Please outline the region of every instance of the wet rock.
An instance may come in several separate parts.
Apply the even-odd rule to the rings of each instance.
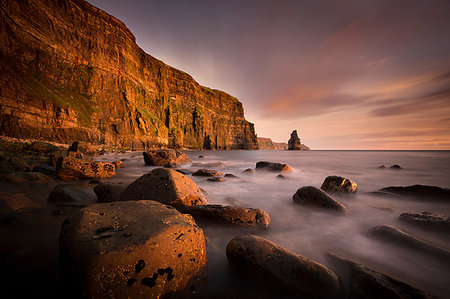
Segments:
[[[419,197],[432,199],[439,200],[450,200],[450,189],[443,188],[435,186],[419,185],[415,185],[411,186],[393,186],[380,189],[379,192],[386,192],[391,194],[402,195],[400,196]]]
[[[307,206],[322,208],[329,209],[341,212],[348,213],[348,211],[346,207],[326,193],[326,192],[322,190],[312,186],[306,186],[297,190],[297,192],[293,196],[293,200],[295,203]]]
[[[71,274],[70,279],[78,283],[86,297],[93,298],[121,297],[126,298],[159,298],[171,293],[187,289],[195,288],[197,284],[206,274],[207,261],[203,231],[197,226],[191,216],[181,214],[173,208],[153,201],[129,201],[123,202],[96,204],[85,208],[75,215],[68,218],[63,224],[60,236],[60,248],[62,263],[66,273]]]
[[[248,168],[243,171],[241,172],[244,174],[254,174],[255,172],[255,170],[251,168]]]
[[[67,156],[69,157],[60,157],[56,166],[57,176],[59,178],[66,181],[82,179],[103,178],[107,178],[112,177],[116,175],[115,168],[114,164],[106,162],[96,162],[89,160],[78,158]],[[78,154],[73,152],[69,152],[69,154]]]
[[[179,207],[203,204],[208,203],[206,198],[194,182],[189,178],[174,170],[166,168],[158,168],[153,170],[153,171],[142,176],[132,183],[121,193],[120,198],[121,201],[135,200],[154,200],[172,206]]]
[[[55,187],[51,192],[48,198],[48,202],[59,203],[76,203],[90,201],[97,197],[92,189],[85,186],[80,186],[65,184],[60,184]]]
[[[222,176],[222,173],[218,171],[209,169],[199,169],[193,173],[192,176],[200,176],[211,177]]]
[[[291,288],[298,290],[301,294],[319,298],[332,298],[338,296],[340,286],[338,277],[335,273],[321,264],[286,249],[261,237],[251,235],[247,235],[233,239],[228,243],[226,251],[229,260],[241,268],[251,270],[254,275],[260,274],[264,276],[280,282]]]
[[[14,173],[10,173],[3,177],[3,180],[13,183],[21,183],[40,184],[46,184],[50,182],[51,178],[44,174],[40,172],[16,172]]]
[[[436,246],[428,242],[408,233],[401,230],[393,226],[385,225],[375,227],[369,231],[370,235],[378,238],[393,244],[399,245],[408,249],[415,250],[420,252],[429,254],[434,257],[447,262],[450,262],[450,251]]]
[[[321,189],[327,192],[336,192],[349,193],[353,193],[357,191],[357,184],[349,179],[344,178],[339,176],[328,176],[324,181],[321,187]]]
[[[217,223],[230,224],[244,226],[255,226],[263,228],[269,228],[270,224],[270,217],[268,213],[259,209],[246,208],[235,206],[228,206],[205,204],[207,205],[199,205],[182,208],[180,211],[192,215],[196,221],[209,221]]]
[[[184,175],[191,175],[193,172],[189,170],[185,169],[173,169],[176,171]]]
[[[27,197],[21,193],[10,193],[0,192],[0,219],[11,218],[16,216],[20,213],[27,212],[40,208],[40,205]]]
[[[30,165],[29,161],[22,156],[12,156],[7,159],[7,164],[8,162],[7,168],[5,172],[27,172],[32,170],[32,166]]]
[[[33,168],[33,172],[39,172],[49,176],[56,176],[56,169],[55,167],[44,164],[40,163],[42,164],[37,165]]]
[[[364,266],[343,258],[333,254],[329,254],[328,256],[334,266],[333,268],[339,276],[342,281],[348,282],[345,288],[346,297],[351,298],[430,298],[431,296],[425,292],[398,280]]]
[[[281,179],[285,179],[286,177],[284,175],[280,174],[276,176],[276,178]]]
[[[422,228],[427,228],[432,229],[435,231],[450,232],[450,217],[445,215],[436,213],[423,212],[421,213],[404,213],[399,216],[399,219],[405,222],[419,226]]]
[[[261,170],[275,172],[282,172],[280,173],[292,171],[294,170],[286,164],[276,163],[264,161],[261,161],[256,163],[256,171]]]
[[[212,182],[224,182],[225,180],[225,178],[221,177],[211,177],[213,178],[208,178],[207,181]]]
[[[232,174],[228,173],[223,176],[226,178],[228,178],[237,179],[238,177]]]
[[[165,168],[178,168],[182,165],[174,162],[170,162],[164,165]]]
[[[201,163],[197,163],[199,162],[191,164],[194,167],[225,167],[226,165],[225,163],[221,162],[217,162]]]
[[[114,162],[113,160],[113,164],[114,164],[116,169],[120,168],[124,168],[124,164],[123,161],[119,160],[115,160]]]
[[[120,194],[125,190],[127,186],[126,184],[118,183],[101,183],[94,187],[94,191],[97,196],[98,202],[104,203],[107,202],[112,202],[119,201],[120,199]]]
[[[291,136],[288,142],[288,150],[301,150],[301,141],[299,137],[298,136],[297,130],[294,130],[291,134]]]
[[[398,169],[399,170],[403,168],[399,165],[392,165],[388,168],[393,169]]]
[[[381,165],[377,168],[381,169],[385,169],[386,168],[385,165]]]
[[[182,152],[178,150],[166,149],[158,149],[156,150],[150,150],[143,153],[145,165],[151,165],[162,166],[168,163],[175,163],[180,164],[186,162],[191,162],[191,160]]]
[[[203,155],[199,155],[198,158],[205,158],[205,156]]]

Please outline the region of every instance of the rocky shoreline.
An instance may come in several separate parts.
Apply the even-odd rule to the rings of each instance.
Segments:
[[[77,295],[91,297],[124,297],[149,296],[196,297],[208,286],[207,276],[209,259],[207,252],[213,248],[203,231],[216,226],[231,227],[236,235],[230,239],[224,251],[230,263],[244,281],[253,278],[265,282],[274,289],[281,288],[285,297],[341,298],[366,296],[411,297],[431,297],[430,293],[381,272],[329,252],[332,262],[326,265],[308,258],[260,236],[265,231],[272,229],[271,218],[267,211],[246,206],[209,204],[207,192],[199,188],[189,176],[201,176],[218,184],[222,182],[237,182],[248,176],[266,175],[288,179],[293,168],[283,163],[264,161],[258,161],[253,169],[247,169],[239,173],[221,173],[216,169],[225,166],[223,162],[192,162],[183,152],[176,150],[152,150],[135,154],[142,155],[144,165],[152,166],[153,170],[130,182],[120,182],[109,179],[128,167],[126,158],[99,162],[97,154],[105,153],[86,144],[71,147],[39,141],[25,142],[2,138],[0,159],[1,165],[0,221],[4,227],[14,227],[33,222],[33,217],[57,218],[60,224],[59,243],[60,265],[64,275],[61,282],[65,286],[68,282]],[[327,176],[320,187],[300,185],[298,191],[292,190],[292,208],[297,207],[305,211],[320,211],[341,217],[357,212],[342,203],[358,192],[358,184],[350,179],[338,176]],[[367,232],[369,238],[428,255],[437,261],[446,264],[450,262],[450,252],[428,240],[424,240],[398,228],[380,224]],[[402,188],[387,187],[380,190],[378,196],[411,196],[411,190],[418,190],[419,197],[449,202],[449,190],[433,186],[407,186]],[[399,220],[427,229],[448,232],[450,221],[448,216],[429,213],[402,213]],[[40,200],[34,199],[29,190],[40,190]],[[185,168],[189,163],[199,169],[190,173]],[[2,247],[2,252],[7,260],[8,251]]]

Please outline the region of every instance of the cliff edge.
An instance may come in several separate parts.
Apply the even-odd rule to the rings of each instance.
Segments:
[[[257,141],[253,124],[245,120],[242,103],[226,93],[199,85],[190,75],[169,66],[147,54],[136,45],[134,36],[123,23],[99,9],[82,0],[0,0],[0,70],[1,74],[0,107],[0,134],[20,138],[33,138],[68,143],[74,140],[139,149],[153,147],[179,147],[197,149],[258,149]]]

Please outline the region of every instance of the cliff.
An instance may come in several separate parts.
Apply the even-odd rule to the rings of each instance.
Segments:
[[[260,150],[283,150],[287,149],[287,143],[280,143],[274,142],[269,138],[261,137],[257,137],[258,146]]]
[[[162,147],[181,147],[197,149],[257,149],[257,142],[253,124],[245,120],[242,104],[235,98],[223,92],[199,85],[190,75],[169,66],[147,54],[136,45],[134,36],[124,24],[101,10],[81,0],[0,0],[1,11],[0,20],[0,70],[1,74],[0,109],[0,134],[14,137],[43,139],[59,142],[68,143],[74,140],[110,145],[135,148]]]

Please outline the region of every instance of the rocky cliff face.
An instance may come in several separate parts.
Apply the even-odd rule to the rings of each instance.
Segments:
[[[161,147],[177,147],[215,149],[257,149],[257,142],[253,125],[245,120],[242,104],[235,98],[223,92],[200,86],[190,75],[169,66],[147,54],[136,45],[134,36],[123,23],[82,0],[0,0],[1,9],[0,22],[0,134],[24,138],[36,138],[68,143],[74,140],[87,141],[94,143],[136,148]]]
[[[257,137],[258,146],[260,150],[282,150],[287,149],[287,143],[280,143],[274,142],[269,138],[261,137]]]

